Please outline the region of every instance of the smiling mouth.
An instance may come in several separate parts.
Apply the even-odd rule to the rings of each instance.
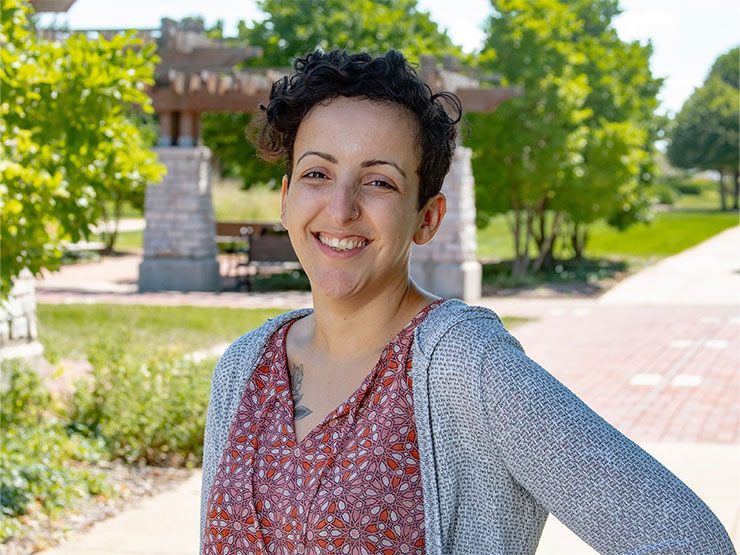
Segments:
[[[325,236],[320,233],[315,235],[322,244],[338,252],[344,252],[362,248],[369,244],[369,241],[361,238],[349,238],[339,239],[335,237],[329,237]]]

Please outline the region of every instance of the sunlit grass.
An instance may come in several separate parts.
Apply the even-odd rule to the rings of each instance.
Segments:
[[[246,191],[241,189],[241,180],[214,180],[212,186],[212,199],[216,221],[242,221],[265,222],[278,222],[280,218],[281,202],[280,191],[261,185],[252,187]]]
[[[229,343],[284,311],[277,309],[237,309],[217,307],[122,305],[102,304],[38,304],[37,311],[40,342],[44,345],[46,357],[54,362],[62,358],[82,360],[104,331],[110,334],[119,329],[126,332],[131,341],[131,348],[141,352],[151,352],[164,348],[187,352],[208,348],[223,343]],[[502,319],[508,330],[529,320],[525,318],[510,317]]]
[[[622,232],[610,226],[602,220],[591,225],[585,255],[591,257],[613,256],[644,257],[660,257],[675,254],[693,246],[724,230],[740,223],[737,212],[723,212],[716,210],[686,210],[657,211],[652,222],[636,224]],[[513,237],[504,216],[496,216],[488,226],[478,231],[478,257],[483,258],[509,259],[514,257]],[[533,243],[530,247],[530,256],[536,256],[536,248]],[[571,254],[561,250],[560,255]]]
[[[211,347],[220,343],[230,342],[283,311],[275,309],[237,309],[218,307],[119,305],[95,304],[62,304],[58,305],[38,304],[37,311],[40,342],[44,345],[45,355],[52,360],[63,358],[84,359],[88,348],[94,344],[101,330],[114,331],[119,328],[127,331],[136,349],[151,350],[159,348],[171,348],[187,352]]]
[[[658,213],[650,224],[637,224],[622,232],[612,229],[602,222],[595,224],[592,229],[592,235],[588,243],[587,252],[589,256],[600,256],[619,255],[644,257],[672,255],[694,246],[728,228],[738,225],[738,213],[713,211],[668,211]]]

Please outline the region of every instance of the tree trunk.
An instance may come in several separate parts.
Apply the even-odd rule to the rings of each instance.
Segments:
[[[558,226],[558,220],[562,213],[561,211],[556,211],[554,215],[551,230],[547,237],[540,248],[540,251],[538,257],[533,265],[533,271],[539,271],[548,261],[551,266],[554,259],[552,252],[555,238],[557,234]]]
[[[545,219],[547,207],[547,197],[541,197],[538,201],[533,218],[536,218],[539,224],[538,230],[533,224],[531,227],[531,232],[537,246],[538,252],[542,250],[542,247],[546,239],[546,223]]]
[[[526,207],[524,211],[526,218],[526,222],[524,226],[525,232],[525,237],[523,243],[520,240],[518,235],[522,228],[520,211],[516,209],[516,223],[517,229],[515,237],[516,245],[516,253],[512,268],[512,276],[517,277],[523,276],[527,273],[529,262],[529,244],[531,236],[531,227],[533,216],[532,210]]]
[[[109,215],[105,207],[104,203],[100,203],[100,207],[102,215],[102,220],[103,230],[100,234],[104,244],[103,254],[109,255],[112,254],[117,237],[123,203],[122,199],[118,198],[114,201],[113,210],[113,214]]]
[[[724,184],[724,170],[720,170],[719,188],[721,204],[721,211],[727,211],[726,200],[726,190]]]
[[[579,222],[574,222],[573,230],[570,236],[571,245],[573,249],[575,254],[573,259],[580,260],[582,257],[582,251],[581,246],[579,242]]]
[[[576,222],[574,225],[574,229],[570,238],[571,240],[571,244],[575,252],[574,259],[581,260],[583,257],[588,236],[588,229],[587,225]]]
[[[733,174],[734,180],[733,210],[739,210],[740,194],[740,170],[736,169]]]

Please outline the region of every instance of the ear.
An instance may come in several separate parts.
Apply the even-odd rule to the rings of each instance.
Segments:
[[[425,205],[419,213],[417,225],[418,226],[413,238],[415,243],[421,245],[428,243],[435,235],[443,219],[446,212],[446,197],[440,192],[428,200]]]
[[[287,228],[286,221],[286,198],[288,191],[288,176],[284,175],[282,179],[281,200],[281,222],[283,226]]]

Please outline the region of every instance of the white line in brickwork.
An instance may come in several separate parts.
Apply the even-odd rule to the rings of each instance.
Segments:
[[[671,386],[676,387],[695,387],[701,384],[703,377],[699,375],[685,374],[677,374],[671,381]]]
[[[729,319],[729,323],[734,324],[740,324],[740,317],[732,317]]]
[[[573,310],[573,314],[577,316],[584,316],[589,314],[590,313],[590,309],[586,308],[578,308]]]
[[[548,313],[551,315],[562,315],[566,313],[566,310],[562,308],[553,308],[548,311]]]
[[[718,349],[723,349],[727,347],[729,341],[718,339],[714,339],[712,340],[706,340],[704,344],[707,348]]]
[[[717,317],[703,317],[699,319],[700,323],[719,323],[720,319]]]
[[[659,384],[663,377],[659,374],[647,373],[641,373],[633,376],[630,380],[630,385],[639,386],[653,386]]]
[[[672,340],[670,344],[671,347],[679,348],[683,348],[691,346],[693,344],[693,340],[678,339],[676,340]]]

